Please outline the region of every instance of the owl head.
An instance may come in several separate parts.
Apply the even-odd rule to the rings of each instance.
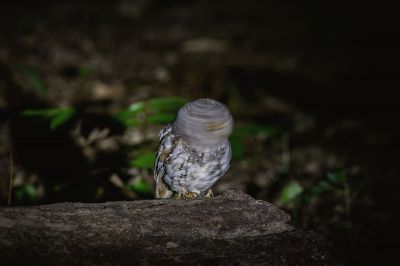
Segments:
[[[205,98],[192,101],[183,106],[179,111],[176,118],[173,123],[173,127],[176,133],[186,142],[191,145],[212,147],[222,143],[228,138],[232,131],[233,125],[233,118],[228,108],[224,104],[212,99]]]

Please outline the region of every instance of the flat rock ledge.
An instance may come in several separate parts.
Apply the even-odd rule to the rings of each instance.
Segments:
[[[96,203],[63,203],[24,207],[0,207],[0,265],[188,265],[341,265],[334,247],[321,236],[313,232],[297,230],[288,224],[290,216],[268,202],[257,200],[244,193],[236,191],[226,191],[222,195],[211,198],[191,200],[151,200]]]

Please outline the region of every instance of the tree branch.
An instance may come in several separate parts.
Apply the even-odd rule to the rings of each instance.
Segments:
[[[205,264],[216,265],[339,265],[333,247],[317,234],[293,229],[288,223],[290,216],[267,202],[256,200],[243,193],[235,191],[227,191],[220,196],[210,199],[202,199],[189,201],[179,200],[153,200],[99,203],[64,203],[25,207],[0,208],[0,265],[152,265],[159,264],[168,265],[172,264],[199,265]]]

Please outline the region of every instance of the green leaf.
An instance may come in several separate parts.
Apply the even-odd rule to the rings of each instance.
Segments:
[[[333,189],[333,188],[327,181],[323,180],[321,181],[320,181],[315,185],[313,186],[309,192],[305,195],[304,200],[304,201],[306,204],[313,199],[324,193]]]
[[[161,113],[159,114],[155,114],[148,117],[147,121],[151,124],[167,124],[171,122],[175,117],[176,116],[175,114],[167,113]]]
[[[154,165],[156,158],[156,154],[153,152],[146,152],[144,153],[143,153],[130,162],[130,166],[132,167],[148,169],[152,169]]]
[[[243,158],[245,149],[244,144],[241,137],[240,139],[240,137],[233,135],[230,136],[230,140],[232,151],[232,157],[233,159],[238,160]]]
[[[143,122],[141,119],[137,118],[138,114],[144,111],[145,106],[145,102],[138,102],[132,104],[125,110],[118,112],[115,116],[115,118],[126,126],[128,127],[138,125]]]
[[[160,112],[173,112],[179,110],[179,108],[183,106],[187,101],[185,98],[179,97],[163,97],[165,98],[160,98],[152,99],[147,102],[148,111],[157,113]]]
[[[140,119],[136,118],[136,116],[134,115],[132,115],[128,112],[123,111],[121,112],[120,112],[115,115],[115,119],[116,119],[127,127],[136,126],[141,124],[144,122]]]
[[[33,109],[30,109],[22,111],[22,115],[27,116],[39,116],[43,117],[48,118],[55,114],[55,110],[53,109],[41,109],[37,110]]]
[[[131,114],[137,113],[143,111],[145,107],[145,103],[143,102],[136,102],[138,103],[134,103],[130,105],[127,109],[127,111]]]
[[[147,182],[143,180],[140,180],[134,183],[129,183],[127,186],[128,189],[140,195],[151,195],[153,194],[153,190],[151,185]]]
[[[285,205],[291,202],[299,196],[303,191],[303,187],[296,181],[292,181],[286,185],[283,189],[281,194],[278,200],[278,203],[281,205]]]
[[[264,134],[270,136],[274,136],[278,134],[281,130],[279,128],[270,126],[258,125],[244,125],[246,126],[241,126],[234,129],[233,134],[234,135],[246,138],[248,137],[252,137],[257,135]]]
[[[20,67],[19,69],[26,78],[28,82],[31,89],[36,93],[41,96],[44,96],[46,93],[46,88],[42,79],[37,71],[33,69],[26,67]]]
[[[179,97],[167,97],[163,98],[159,98],[153,99],[147,101],[137,102],[132,104],[125,110],[118,112],[115,116],[116,119],[124,124],[128,127],[139,125],[144,123],[159,124],[166,124],[172,121],[180,107],[184,105],[187,101],[186,99]]]
[[[327,175],[326,179],[320,181],[310,189],[308,193],[304,196],[304,203],[308,203],[313,199],[328,191],[331,191],[335,189],[335,185],[342,183],[346,181],[346,171],[342,169],[339,169],[332,172],[328,172]]]
[[[79,66],[78,72],[79,77],[84,78],[89,78],[92,73],[92,69],[88,68],[90,67],[85,66],[81,66],[80,68]]]
[[[50,128],[53,130],[57,128],[61,125],[65,123],[75,114],[76,110],[72,108],[66,108],[55,115],[51,118],[50,123]]]
[[[330,183],[335,184],[342,183],[346,178],[346,172],[342,169],[332,172],[328,172],[327,177],[327,179]]]
[[[35,110],[31,109],[23,111],[21,115],[28,116],[37,116],[45,118],[50,120],[50,128],[53,130],[57,128],[61,125],[65,123],[76,113],[76,109],[72,107],[67,107],[69,108],[57,108],[43,109]]]
[[[18,188],[16,192],[16,200],[21,203],[22,202],[24,202],[33,203],[37,201],[39,197],[38,194],[37,190],[34,186],[30,184],[26,184],[21,187]]]

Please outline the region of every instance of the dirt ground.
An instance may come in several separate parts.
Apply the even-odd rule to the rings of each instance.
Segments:
[[[348,4],[323,5],[317,1],[294,3],[290,1],[167,1],[145,0],[131,1],[122,0],[105,4],[94,1],[41,1],[29,4],[0,4],[0,205],[6,205],[9,194],[10,150],[13,158],[12,205],[20,205],[67,201],[101,201],[139,199],[153,196],[137,187],[132,190],[126,189],[126,184],[152,184],[152,169],[131,166],[128,162],[139,153],[156,150],[158,133],[163,124],[147,124],[126,129],[113,116],[133,103],[161,97],[179,96],[188,99],[208,97],[224,102],[232,110],[236,127],[256,128],[240,139],[230,171],[215,186],[215,193],[228,189],[236,189],[276,204],[291,214],[294,226],[319,232],[331,239],[343,252],[351,265],[389,265],[398,247],[398,207],[399,168],[398,164],[399,136],[397,112],[398,100],[393,91],[398,81],[396,49],[400,37],[395,31],[394,12],[388,7]],[[47,119],[21,115],[25,110],[74,107],[77,111],[74,116],[55,130],[50,129]],[[275,133],[263,129],[268,128],[277,129]]]

